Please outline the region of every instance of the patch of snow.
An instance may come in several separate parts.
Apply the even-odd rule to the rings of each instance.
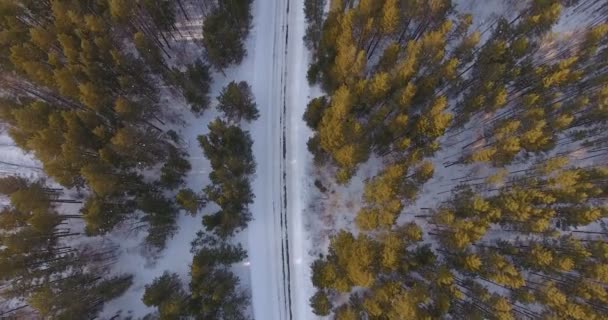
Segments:
[[[287,87],[287,159],[290,163],[287,167],[287,210],[290,221],[290,229],[289,240],[292,262],[291,271],[291,286],[293,319],[302,320],[315,318],[309,305],[309,299],[315,293],[311,280],[311,265],[315,257],[310,254],[312,247],[311,236],[307,228],[311,217],[305,209],[310,200],[311,188],[313,188],[314,179],[309,173],[313,166],[312,157],[307,148],[307,142],[312,133],[303,120],[303,116],[309,99],[310,89],[306,77],[309,60],[309,54],[303,41],[306,25],[303,0],[292,1],[289,12],[289,35]]]
[[[251,72],[251,84],[260,113],[259,119],[253,124],[251,132],[254,141],[253,150],[257,165],[257,173],[252,185],[255,195],[255,200],[251,207],[253,219],[248,228],[251,285],[253,314],[255,319],[287,319],[289,313],[285,279],[286,271],[283,232],[281,224],[283,217],[282,185],[283,155],[283,138],[282,117],[284,98],[283,86],[285,67],[285,47],[287,2],[278,0],[259,0],[253,2],[253,25],[249,65]]]

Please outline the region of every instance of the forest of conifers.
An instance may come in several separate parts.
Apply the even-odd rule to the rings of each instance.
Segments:
[[[364,183],[360,204],[352,213],[355,221],[329,233],[329,248],[311,264],[314,292],[309,304],[316,315],[339,320],[481,319],[608,319],[608,3],[604,0],[525,0],[523,9],[507,13],[481,28],[475,12],[462,11],[455,0],[305,0],[306,42],[311,58],[307,79],[321,95],[310,100],[303,119],[314,133],[307,144],[317,171],[331,174],[331,182],[316,180],[318,198],[330,198],[359,179]],[[251,135],[245,129],[260,116],[250,83],[234,79],[212,97],[213,76],[241,63],[247,54],[246,40],[252,27],[251,0],[0,0],[0,127],[16,146],[39,161],[43,178],[21,174],[26,164],[2,163],[17,169],[0,177],[0,319],[96,319],[108,304],[132,288],[135,275],[116,271],[120,251],[118,245],[104,239],[114,232],[145,233],[145,248],[151,257],[162,251],[177,232],[180,211],[200,216],[201,230],[189,246],[188,281],[170,269],[146,285],[138,300],[155,311],[145,319],[251,319],[250,295],[231,266],[248,258],[246,250],[235,240],[251,221],[254,192],[251,182],[256,172]],[[185,183],[193,168],[183,137],[175,129],[183,121],[179,107],[187,106],[190,117],[217,114],[195,141],[210,165],[204,173],[210,184],[195,191]],[[189,41],[176,25],[193,25],[193,12],[202,12],[200,38]],[[555,32],[556,27],[569,19],[565,12],[588,12],[588,17],[569,32]],[[371,167],[373,175],[362,178],[362,169]],[[130,316],[118,313],[109,319],[126,319]]]
[[[310,101],[304,119],[315,134],[307,143],[317,165],[331,171],[337,184],[348,185],[361,167],[371,161],[381,166],[377,174],[365,181],[361,207],[356,213],[355,224],[331,235],[328,253],[314,261],[312,281],[317,290],[310,302],[315,313],[338,319],[608,319],[608,170],[606,166],[608,138],[608,3],[600,1],[533,0],[511,17],[498,18],[488,29],[473,28],[475,16],[459,10],[450,0],[329,0],[329,11],[324,14],[325,0],[310,0],[305,3],[308,26],[306,41],[314,56],[308,74],[309,82],[322,86],[324,95]],[[453,184],[441,200],[422,208],[415,207],[418,199],[434,191],[424,185],[436,177],[438,168],[444,174],[463,169],[485,168],[486,175],[445,176],[444,182]],[[599,6],[596,15],[565,36],[557,36],[551,31],[569,9],[581,10],[594,4]]]
[[[147,230],[146,244],[151,252],[162,250],[176,230],[176,220],[180,207],[194,214],[209,202],[217,203],[217,212],[204,216],[205,229],[192,244],[191,279],[187,295],[177,276],[168,272],[146,287],[142,302],[157,309],[161,319],[175,319],[186,316],[201,319],[244,319],[243,309],[248,305],[248,295],[239,289],[239,279],[229,269],[230,264],[243,260],[246,251],[227,240],[247,225],[252,194],[249,181],[255,169],[249,134],[239,128],[239,122],[256,120],[257,112],[249,84],[231,82],[216,99],[221,116],[209,124],[209,133],[198,138],[204,153],[211,162],[210,183],[203,191],[184,188],[184,178],[191,169],[181,137],[165,124],[175,122],[176,109],[160,96],[184,100],[196,117],[210,107],[211,68],[220,71],[241,61],[246,53],[244,42],[251,24],[250,0],[215,1],[211,0],[0,0],[0,121],[18,147],[33,154],[41,163],[45,174],[53,183],[42,179],[32,180],[18,174],[0,177],[0,192],[7,200],[0,214],[0,318],[29,319],[95,319],[106,302],[121,295],[132,284],[132,275],[110,273],[117,258],[116,247],[95,241],[118,227],[134,231]],[[198,8],[205,16],[202,41],[189,43],[205,53],[190,59],[174,59],[181,49],[175,38],[183,36],[175,26],[177,18],[189,20],[187,6]],[[82,232],[75,232],[73,226],[83,225]]]

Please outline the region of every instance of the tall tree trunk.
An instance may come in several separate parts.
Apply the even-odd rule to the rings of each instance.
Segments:
[[[183,4],[181,0],[177,0],[178,5],[182,13],[188,22],[190,20],[183,6]]]

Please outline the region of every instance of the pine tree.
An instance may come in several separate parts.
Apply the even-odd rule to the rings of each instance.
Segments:
[[[320,84],[326,97],[311,100],[303,120],[315,132],[307,144],[318,165],[330,165],[338,183],[346,183],[370,156],[381,166],[374,177],[364,179],[363,203],[356,217],[357,236],[342,231],[331,238],[329,253],[314,262],[312,280],[318,291],[311,303],[319,308],[328,297],[335,319],[443,318],[494,319],[545,318],[600,319],[605,317],[604,261],[602,251],[594,248],[604,242],[605,169],[592,162],[605,155],[606,77],[600,75],[605,68],[607,26],[599,22],[580,33],[580,42],[572,43],[551,36],[551,29],[563,18],[561,7],[572,3],[556,1],[533,1],[513,19],[500,18],[487,30],[470,31],[474,16],[456,12],[450,1],[332,1],[307,75],[310,82]],[[443,165],[479,170],[493,167],[486,176],[466,175],[448,184],[452,197],[428,209],[430,214],[413,216],[405,210],[423,184],[432,178],[439,159],[428,159],[448,141],[454,158]],[[429,235],[439,241],[434,245],[411,248],[397,231],[400,220],[425,219]],[[361,260],[344,252],[355,252],[361,239],[369,239],[368,252]],[[584,158],[589,168],[578,168],[566,160]],[[356,281],[365,288],[353,291]],[[541,162],[547,155],[558,156]],[[359,264],[371,260],[378,263]]]
[[[233,81],[223,88],[219,96],[217,97],[218,103],[217,107],[231,123],[238,123],[243,119],[247,121],[251,121],[256,119],[260,116],[250,87],[248,83],[244,81],[237,83]]]
[[[174,189],[183,183],[185,177],[187,173],[191,169],[191,165],[185,157],[187,156],[184,152],[176,148],[172,148],[168,154],[167,160],[161,169],[160,181],[163,186],[169,189]]]
[[[112,199],[112,203],[126,203],[128,198],[142,189],[141,177],[135,172],[144,169],[150,169],[166,161],[172,146],[156,123],[161,122],[156,85],[152,79],[152,73],[166,77],[167,70],[155,32],[162,30],[166,32],[173,23],[172,4],[166,1],[159,6],[146,0],[138,6],[122,1],[113,1],[86,4],[67,1],[44,2],[24,1],[18,6],[7,6],[0,20],[1,26],[11,34],[2,40],[7,47],[2,53],[2,68],[15,73],[8,82],[14,103],[8,112],[3,108],[2,119],[18,146],[32,152],[42,163],[47,174],[65,187],[90,188],[95,199]],[[100,230],[88,230],[92,233],[102,233],[122,219],[92,210],[95,214],[86,215],[92,225],[100,226]],[[135,57],[125,49],[132,40],[140,55]],[[172,157],[163,168],[167,169],[177,166]],[[171,184],[178,183],[182,177],[176,177]],[[107,34],[107,30],[115,31],[112,37]]]
[[[184,209],[191,214],[194,215],[198,212],[199,209],[205,205],[205,201],[191,189],[181,189],[176,196],[176,202]]]
[[[244,57],[246,53],[244,45],[244,41],[249,32],[251,20],[251,0],[236,0],[224,3],[220,1],[212,12],[207,15],[203,27],[203,43],[206,49],[207,57],[211,65],[220,71],[224,70],[231,65],[240,63]]]
[[[250,298],[239,288],[239,278],[229,270],[229,266],[246,258],[246,253],[241,247],[219,242],[212,238],[198,238],[193,244],[193,250],[195,254],[191,267],[191,277],[190,288],[191,294],[190,301],[191,314],[198,318],[212,318],[238,320],[246,319],[245,310]]]
[[[313,99],[309,102],[303,117],[307,124],[311,129],[317,129],[319,123],[323,116],[323,112],[327,107],[327,98],[324,96]]]
[[[142,217],[142,222],[148,226],[148,234],[145,240],[147,244],[154,248],[159,249],[165,248],[167,240],[177,232],[176,222],[178,211],[171,199],[168,199],[157,190],[152,187],[150,187],[141,194],[137,199],[137,208],[146,214]]]
[[[160,319],[176,319],[187,315],[187,295],[184,290],[177,274],[165,271],[162,276],[155,278],[153,282],[145,286],[145,291],[142,300],[146,306],[157,306]]]
[[[230,236],[239,229],[243,229],[251,219],[251,214],[247,206],[254,201],[249,178],[255,171],[255,163],[251,149],[252,141],[248,133],[235,126],[228,124],[219,118],[209,124],[210,133],[205,136],[199,136],[199,142],[205,155],[210,160],[213,171],[209,174],[211,185],[204,188],[205,197],[208,201],[212,201],[219,205],[220,210],[212,214],[203,217],[203,223],[207,229],[224,238]]]
[[[94,317],[102,310],[104,303],[122,294],[131,285],[132,277],[123,274],[112,277],[99,276],[108,273],[115,253],[112,248],[100,248],[92,249],[85,246],[74,248],[64,239],[80,235],[67,228],[60,227],[65,220],[81,218],[78,214],[59,214],[55,206],[56,202],[68,202],[69,200],[60,198],[61,192],[47,187],[42,181],[32,182],[14,178],[2,185],[14,186],[18,183],[20,189],[6,188],[3,191],[10,195],[10,205],[3,209],[0,221],[0,240],[3,244],[0,254],[0,280],[5,285],[1,294],[3,299],[24,301],[36,312],[36,316],[65,319],[81,316]]]
[[[184,95],[186,99],[191,106],[191,110],[196,114],[202,114],[202,112],[209,108],[210,102],[209,93],[210,91],[211,77],[208,65],[204,63],[199,59],[197,59],[194,64],[187,66],[187,70],[180,79],[180,83],[184,91]]]
[[[369,151],[365,145],[363,134],[363,128],[361,124],[349,114],[353,103],[353,96],[347,87],[341,87],[334,95],[331,100],[330,106],[325,112],[319,124],[320,145],[322,149],[330,154],[335,162],[341,169],[338,173],[338,180],[343,183],[348,181],[353,174],[358,164],[367,158]]]
[[[130,215],[135,208],[135,204],[130,201],[125,202],[119,198],[105,198],[94,196],[87,198],[81,210],[86,224],[86,231],[88,235],[104,234],[112,230],[119,223],[128,219]]]
[[[317,315],[322,316],[326,316],[330,314],[331,308],[331,303],[328,298],[326,294],[322,291],[317,291],[317,293],[310,299],[310,303],[314,313]]]
[[[311,50],[316,50],[322,35],[323,21],[323,11],[325,7],[326,1],[324,0],[306,0],[304,3],[304,10],[307,24],[307,28],[305,33],[304,40],[307,46]]]

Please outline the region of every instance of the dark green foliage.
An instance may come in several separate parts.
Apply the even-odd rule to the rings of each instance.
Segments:
[[[244,119],[248,121],[256,120],[259,116],[259,112],[252,93],[251,88],[247,82],[243,81],[237,83],[233,81],[223,88],[219,96],[217,97],[218,103],[217,107],[219,111],[223,113],[226,118],[233,123],[237,123]]]
[[[141,190],[144,186],[141,175],[137,174],[133,171],[118,171],[109,164],[105,162],[92,162],[83,166],[81,170],[82,177],[87,183],[90,189],[98,196],[104,197],[109,196],[124,196],[131,192]]]
[[[151,284],[146,285],[144,295],[142,300],[146,306],[157,306],[160,319],[167,320],[178,319],[187,315],[188,315],[188,307],[187,303],[188,296],[182,287],[182,284],[177,274],[165,271],[162,276],[155,278]]]
[[[156,43],[146,37],[146,35],[142,32],[138,32],[134,34],[133,41],[138,51],[141,56],[146,62],[149,68],[150,68],[155,72],[162,74],[166,76],[168,69],[165,62],[162,52]]]
[[[214,269],[210,272],[200,271],[207,266],[197,264],[200,260],[195,257],[192,267],[192,273],[193,281],[191,285],[193,303],[192,304],[194,309],[199,311],[195,313],[200,319],[219,319],[242,320],[249,319],[245,314],[245,309],[249,302],[249,298],[247,294],[239,288],[240,284],[239,278],[227,269],[225,267]]]
[[[48,188],[41,182],[29,182],[18,178],[1,179],[0,189],[12,203],[0,210],[0,275],[2,300],[27,303],[33,311],[25,317],[52,319],[92,319],[97,317],[105,302],[123,293],[132,281],[128,276],[109,277],[111,264],[118,258],[115,250],[106,248],[70,247],[69,243],[86,243],[73,238],[83,235],[71,229],[70,219],[83,219],[87,235],[105,235],[118,225],[132,224],[133,230],[147,228],[146,243],[156,248],[164,247],[168,238],[174,233],[178,209],[171,199],[171,190],[179,187],[190,168],[186,154],[180,151],[179,138],[175,132],[166,132],[168,110],[159,97],[162,88],[168,87],[172,94],[182,93],[194,112],[199,115],[209,106],[210,74],[208,65],[202,61],[171,62],[172,67],[185,73],[174,73],[165,59],[172,58],[171,39],[176,30],[176,2],[168,0],[46,1],[18,0],[0,2],[0,67],[2,71],[3,97],[0,102],[0,121],[17,145],[37,158],[48,176],[65,188],[73,189],[86,196],[80,212],[69,213],[55,208],[57,202],[77,203],[81,201],[61,198],[61,188]],[[213,11],[221,18],[215,26],[233,36],[235,50],[223,50],[221,35],[216,40],[218,59],[229,51],[232,61],[240,61],[245,54],[242,44],[250,28],[249,1],[220,2]],[[164,318],[173,319],[183,315],[190,305],[175,302],[167,303],[156,301]],[[178,198],[192,212],[195,205],[191,194],[187,203],[182,192]],[[155,175],[158,181],[150,182],[141,172]]]
[[[314,63],[314,62],[309,65],[309,67],[307,71],[307,80],[310,86],[317,84],[320,80],[321,74],[321,67],[319,63]]]
[[[322,165],[326,163],[329,159],[327,154],[322,151],[320,146],[319,143],[319,137],[317,136],[312,136],[307,142],[307,148],[309,152],[313,155],[314,159],[314,163],[317,165]]]
[[[235,0],[227,2],[220,1],[213,11],[206,16],[203,27],[203,40],[207,53],[207,57],[212,66],[218,70],[223,70],[233,64],[237,64],[241,62],[246,53],[244,46],[244,41],[249,32],[251,21],[251,0]]]
[[[131,276],[121,275],[114,277],[105,277],[116,254],[114,248],[91,248],[82,246],[77,249],[72,247],[64,239],[80,235],[62,227],[69,219],[77,219],[82,216],[75,214],[59,213],[54,206],[57,202],[77,203],[79,201],[61,198],[62,194],[60,190],[47,187],[43,182],[29,182],[23,179],[14,177],[2,179],[2,185],[20,185],[19,189],[7,188],[3,190],[10,198],[10,204],[2,210],[0,220],[0,281],[4,285],[0,295],[3,300],[20,300],[28,304],[40,317],[58,319],[72,319],[80,317],[94,317],[102,310],[104,303],[122,294],[131,284]]]
[[[196,194],[193,190],[189,189],[181,189],[176,196],[176,202],[185,210],[189,213],[193,215],[197,213],[199,209],[205,205],[205,201],[200,195]]]
[[[119,297],[131,286],[132,282],[133,276],[127,275],[123,275],[121,276],[116,276],[103,281],[98,287],[99,296],[106,300],[109,300],[115,297]]]
[[[29,305],[38,311],[40,315],[46,318],[59,319],[73,319],[83,317],[94,317],[102,310],[103,304],[99,303],[121,295],[128,289],[132,282],[132,276],[123,276],[111,278],[107,280],[101,279],[93,274],[81,273],[77,273],[63,281],[57,282],[51,282],[36,289],[36,290],[28,300]]]
[[[161,168],[161,182],[168,188],[176,188],[182,181],[189,167],[184,154],[176,151],[175,138],[163,133],[162,111],[157,94],[157,76],[167,79],[169,74],[163,54],[165,50],[158,38],[172,31],[175,20],[174,3],[167,0],[134,2],[113,0],[82,3],[77,1],[17,1],[10,4],[6,2],[0,15],[0,25],[4,35],[1,40],[0,61],[3,70],[11,70],[11,79],[7,83],[7,94],[11,99],[2,101],[0,118],[19,147],[34,154],[41,162],[46,173],[63,186],[69,188],[87,188],[91,194],[83,209],[88,234],[102,234],[110,231],[113,226],[128,218],[134,199],[147,188],[139,171]],[[208,71],[199,61],[187,71],[188,86],[201,84],[203,97],[208,93]],[[132,43],[138,51],[137,57],[126,50]]]
[[[175,22],[175,5],[174,1],[168,0],[144,0],[140,2],[146,10],[154,22],[154,24],[158,30],[165,32],[170,31],[173,26]]]
[[[175,223],[178,214],[178,210],[172,201],[166,198],[157,190],[152,188],[138,197],[137,202],[137,208],[145,213],[145,215],[141,220],[148,225],[148,234],[146,238],[146,242],[153,247],[160,249],[164,248],[168,239],[173,236],[177,229]]]
[[[200,114],[208,108],[210,102],[209,96],[210,86],[212,79],[209,71],[209,67],[200,60],[198,60],[193,64],[188,66],[181,85],[183,89],[186,100],[191,106],[192,111],[196,114]]]
[[[307,108],[304,114],[303,118],[307,125],[312,129],[316,129],[323,116],[323,112],[328,106],[328,102],[326,97],[322,96],[311,100],[308,104]]]
[[[229,243],[223,239],[206,233],[202,231],[198,231],[196,239],[191,242],[192,247],[191,251],[196,253],[200,256],[201,260],[205,260],[208,265],[230,265],[241,261],[247,258],[247,253],[240,244],[236,245]]]
[[[205,237],[201,234],[193,245],[194,258],[191,267],[191,278],[190,289],[192,294],[190,303],[194,316],[200,319],[220,319],[241,320],[248,319],[244,312],[249,300],[248,294],[240,288],[239,279],[229,269],[231,264],[239,262],[246,258],[246,252],[239,246],[234,246],[217,239]]]
[[[229,25],[225,23],[227,19],[227,13],[219,13],[209,16],[205,21],[203,28],[203,34],[205,46],[207,50],[207,56],[212,65],[218,70],[223,70],[233,64],[238,64],[242,60],[246,53],[243,42],[240,35],[232,29]]]
[[[207,200],[215,202],[221,209],[217,212],[203,217],[203,222],[207,229],[222,237],[229,237],[236,231],[245,227],[251,219],[251,214],[247,206],[254,201],[249,179],[251,175],[255,173],[255,163],[251,149],[252,141],[248,133],[243,131],[239,127],[230,125],[219,118],[209,124],[210,133],[198,138],[204,153],[211,163],[212,171],[209,176],[212,184],[204,188],[204,192]]]
[[[174,189],[183,183],[186,175],[188,171],[190,171],[191,167],[190,163],[186,158],[187,154],[180,150],[176,148],[171,148],[173,152],[169,152],[167,160],[161,169],[161,173],[160,180],[162,186],[168,189]]]
[[[218,172],[212,174],[214,178],[232,177],[239,177],[249,175],[255,173],[255,162],[252,154],[251,147],[253,142],[248,132],[244,131],[237,126],[231,125],[218,118],[208,125],[210,132],[206,135],[197,137],[205,155],[209,160],[213,169]]]
[[[223,239],[200,231],[193,242],[191,251],[194,255],[191,265],[190,278],[190,293],[186,294],[177,275],[166,272],[147,286],[142,301],[149,306],[157,306],[160,319],[175,319],[183,317],[192,317],[198,319],[221,319],[242,320],[249,319],[245,312],[249,302],[249,297],[245,291],[241,289],[238,277],[230,271],[232,265],[243,261],[247,256],[246,252],[241,245],[234,245]]]
[[[326,316],[330,314],[332,306],[330,301],[325,292],[321,290],[319,290],[311,297],[310,302],[313,312],[317,315],[322,316]]]
[[[322,35],[323,21],[323,12],[326,4],[326,0],[306,0],[304,3],[304,11],[306,19],[307,24],[306,34],[305,32],[304,40],[308,49],[314,52],[317,50]]]
[[[119,223],[129,218],[130,215],[136,207],[133,201],[126,201],[120,198],[104,198],[96,196],[92,196],[87,198],[81,210],[86,224],[86,233],[89,235],[95,235],[104,234],[110,231]]]

